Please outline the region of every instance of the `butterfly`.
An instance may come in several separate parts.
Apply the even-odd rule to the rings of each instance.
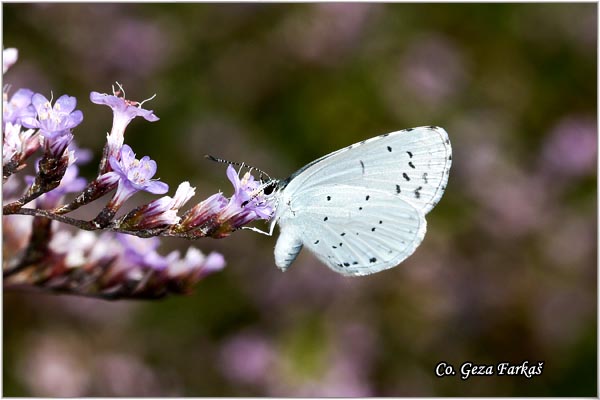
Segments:
[[[427,225],[425,216],[440,200],[446,188],[452,160],[452,152],[448,134],[440,127],[428,126],[402,130],[368,139],[326,155],[308,164],[286,179],[268,181],[263,187],[263,193],[276,205],[269,232],[263,232],[255,228],[249,228],[272,236],[275,225],[279,225],[280,233],[275,246],[274,254],[277,267],[285,271],[295,260],[302,248],[306,247],[331,269],[345,276],[363,276],[395,267],[413,253],[423,240]]]

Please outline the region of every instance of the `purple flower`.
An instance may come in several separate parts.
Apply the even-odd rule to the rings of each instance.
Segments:
[[[45,145],[48,152],[55,157],[59,157],[63,155],[65,151],[73,139],[73,135],[69,130],[64,130],[43,136]]]
[[[241,180],[233,167],[230,164],[227,169],[227,175],[234,187],[234,193],[230,199],[228,204],[220,216],[220,220],[229,222],[234,229],[242,226],[254,220],[261,219],[269,219],[273,213],[273,209],[271,205],[261,193],[256,190],[261,186],[250,173],[246,173]]]
[[[213,252],[206,256],[199,250],[193,247],[189,247],[184,258],[180,258],[177,251],[177,260],[169,266],[167,271],[169,276],[175,278],[188,278],[197,279],[210,273],[218,271],[223,269],[225,265],[224,257],[220,253]]]
[[[64,95],[58,98],[53,107],[47,98],[40,94],[34,94],[31,100],[37,114],[37,119],[32,117],[22,118],[22,123],[24,127],[39,129],[45,140],[46,149],[55,157],[60,157],[73,139],[71,129],[80,124],[83,119],[83,113],[79,110],[75,110],[76,104],[76,98],[66,95]]]
[[[151,122],[157,121],[159,118],[154,114],[152,110],[147,110],[142,108],[143,102],[132,101],[125,99],[123,88],[119,86],[120,90],[115,91],[113,87],[113,95],[106,94],[93,91],[90,94],[90,99],[92,103],[107,105],[113,110],[113,123],[111,132],[107,137],[108,152],[105,157],[116,156],[123,145],[125,130],[127,126],[134,118],[139,116]],[[119,97],[122,93],[123,97]]]
[[[15,48],[8,48],[3,50],[2,59],[3,57],[3,74],[13,65],[15,64],[18,58],[18,50]]]
[[[75,235],[70,231],[58,229],[54,232],[49,244],[49,248],[54,252],[65,256],[64,261],[67,267],[74,268],[84,266],[89,260],[89,255],[92,250],[99,241],[99,239],[94,233],[87,231],[80,231]],[[109,254],[106,251],[104,255]]]
[[[131,268],[140,267],[160,272],[164,271],[169,278],[180,279],[189,283],[194,283],[194,282],[210,273],[218,271],[224,268],[225,264],[224,258],[221,254],[214,252],[207,257],[199,250],[192,247],[188,248],[185,257],[181,259],[179,251],[173,251],[166,256],[161,256],[156,250],[160,243],[159,239],[155,237],[145,239],[129,235],[119,234],[116,236],[123,247],[124,261]]]
[[[79,110],[75,110],[76,105],[76,101],[75,97],[64,95],[58,98],[53,107],[49,100],[41,94],[35,93],[31,100],[33,106],[37,114],[37,119],[29,118],[23,119],[23,125],[29,128],[33,128],[40,129],[43,136],[52,136],[60,132],[71,129],[80,124],[83,119],[83,113]]]
[[[195,188],[190,185],[186,180],[179,185],[174,197],[173,196],[172,202],[170,206],[171,209],[178,210],[194,196],[195,192]]]
[[[116,234],[117,238],[124,248],[123,254],[126,262],[132,267],[136,267],[138,266],[152,269],[160,271],[166,269],[173,260],[174,256],[171,255],[164,257],[157,253],[156,250],[160,243],[160,241],[157,237],[145,238],[141,238],[129,235],[121,234]]]
[[[21,125],[7,122],[4,129],[3,146],[3,165],[5,165],[16,156],[21,161],[30,156],[39,146],[39,139],[34,129],[22,130]]]
[[[18,89],[13,95],[9,101],[6,100],[7,96],[6,92],[3,93],[3,123],[5,124],[9,123],[20,124],[22,119],[34,119],[36,112],[32,104],[33,91],[26,89]]]
[[[177,214],[177,210],[171,209],[172,199],[170,196],[165,196],[150,203],[142,209],[139,217],[140,221],[135,225],[136,228],[143,229],[149,229],[167,225],[172,225],[178,223],[180,219]]]
[[[20,134],[21,132],[21,126],[17,124],[14,125],[10,122],[8,122],[4,131],[3,140],[3,149],[2,153],[3,159],[3,165],[6,165],[13,157],[21,152],[22,143]]]
[[[129,214],[124,220],[124,224],[139,229],[149,229],[167,225],[177,224],[181,219],[177,215],[178,211],[195,193],[195,188],[191,187],[189,182],[182,182],[179,186],[173,198],[169,196],[165,196],[137,209]]]
[[[218,193],[211,196],[207,199],[199,203],[185,213],[180,224],[183,231],[186,231],[197,227],[206,225],[211,222],[215,222],[219,213],[227,206],[228,202],[227,198],[220,193]]]
[[[133,151],[130,146],[125,145],[121,148],[119,160],[114,156],[109,159],[110,164],[113,170],[102,175],[99,180],[109,184],[118,182],[117,192],[111,202],[112,208],[118,208],[137,191],[147,191],[154,194],[165,194],[168,190],[168,184],[159,181],[150,179],[155,175],[157,169],[157,165],[155,161],[146,156],[139,160],[136,159]]]
[[[260,185],[251,174],[247,172],[241,180],[234,168],[230,165],[227,170],[227,175],[234,187],[234,193],[229,200],[220,193],[214,195],[193,207],[183,216],[182,221],[175,230],[180,231],[188,231],[200,226],[202,234],[214,237],[223,237],[251,221],[259,219],[269,219],[274,211],[272,206],[259,189]]]

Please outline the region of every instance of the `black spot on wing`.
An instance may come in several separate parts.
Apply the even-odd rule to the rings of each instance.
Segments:
[[[400,185],[397,184],[396,187],[396,193],[399,194],[401,193],[401,190]]]
[[[420,192],[421,189],[422,191],[422,186],[420,186],[416,189],[415,189],[414,193],[416,198],[419,199],[421,195]]]
[[[369,260],[370,263],[374,263],[378,260],[374,257],[373,257],[369,259]]]
[[[406,181],[410,181],[410,180],[409,176],[405,173],[403,173],[403,176]]]
[[[342,234],[341,232],[341,236],[345,236],[346,234],[344,231]]]
[[[387,146],[387,148],[388,152],[392,152],[392,148],[389,146]]]
[[[428,176],[427,172],[424,172],[423,175],[423,180],[426,185],[428,183],[428,179],[427,176]]]
[[[350,265],[349,263],[345,262],[342,264],[347,267]]]
[[[407,132],[409,132],[415,129],[413,128],[409,128],[404,130]]]
[[[320,243],[319,242],[319,240],[317,240],[313,243],[316,244]]]
[[[323,221],[327,221],[328,219],[327,215],[326,218],[325,216]]]
[[[331,200],[331,196],[327,196],[327,201],[330,201]]]
[[[377,229],[375,227],[372,227],[371,231],[373,232]]]
[[[365,199],[367,202],[370,198],[370,195],[367,195]]]
[[[412,168],[415,169],[416,168],[412,162],[413,161],[409,161],[408,165]]]
[[[413,157],[413,153],[409,151],[407,151],[407,153],[411,159]]]
[[[362,172],[363,176],[365,172],[365,166],[363,161],[361,159],[360,162]]]

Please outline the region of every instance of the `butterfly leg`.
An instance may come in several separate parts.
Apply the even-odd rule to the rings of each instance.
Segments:
[[[255,232],[257,232],[268,236],[272,236],[273,229],[269,229],[271,230],[268,232],[267,232],[255,227],[242,227],[242,229],[246,229],[251,230]]]

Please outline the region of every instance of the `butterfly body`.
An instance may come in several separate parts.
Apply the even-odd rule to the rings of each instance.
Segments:
[[[350,276],[358,276],[370,274],[394,267],[413,253],[424,238],[427,226],[425,216],[437,203],[445,190],[452,158],[450,144],[446,131],[437,127],[420,127],[383,135],[360,142],[329,154],[307,165],[286,179],[278,182],[273,191],[276,207],[271,226],[271,233],[275,224],[279,224],[280,234],[275,247],[275,263],[282,271],[289,267],[303,247],[307,247],[323,262],[336,272]]]

